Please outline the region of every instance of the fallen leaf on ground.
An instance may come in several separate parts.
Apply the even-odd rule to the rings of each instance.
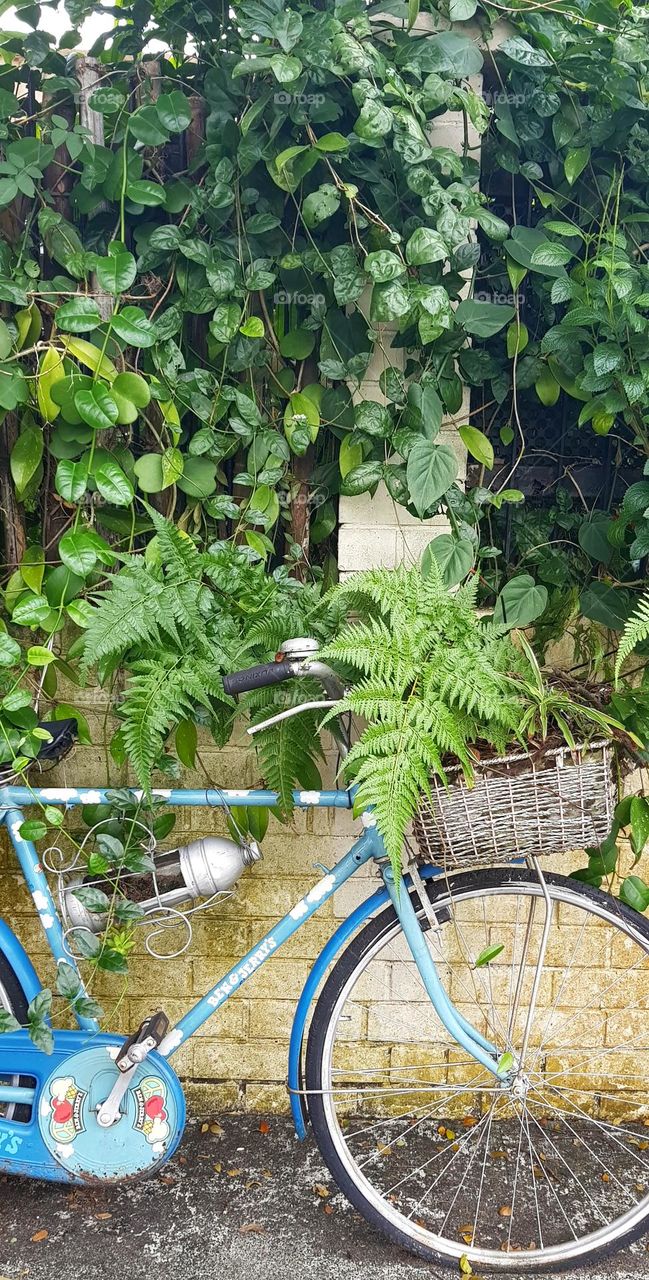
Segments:
[[[97,1220],[102,1221],[111,1219],[113,1215],[111,1212],[98,1212],[94,1215]]]
[[[335,1208],[330,1204],[328,1203],[323,1205],[323,1212],[328,1215],[333,1215],[335,1212]]]
[[[242,1171],[240,1168],[233,1168],[226,1171],[228,1177],[235,1177],[240,1175]]]
[[[512,1217],[512,1210],[511,1206],[507,1205],[503,1205],[499,1207],[498,1212],[499,1216],[504,1217]]]
[[[213,1165],[213,1168],[214,1172],[220,1174],[222,1171],[222,1165],[219,1161]]]
[[[40,1242],[48,1238],[50,1232],[46,1229],[40,1229],[33,1234],[31,1238],[32,1242]]]
[[[314,1192],[321,1198],[326,1198],[330,1196],[330,1190],[324,1185],[319,1183],[315,1183],[313,1187]]]
[[[209,1124],[209,1132],[214,1135],[218,1136],[222,1136],[224,1133],[224,1128],[219,1124],[215,1122]]]
[[[270,1124],[266,1121],[262,1120],[259,1125],[259,1132],[264,1135],[269,1133],[271,1128]]]
[[[258,1234],[265,1233],[266,1228],[262,1223],[253,1221],[251,1222],[242,1224],[239,1229],[240,1233],[245,1234],[251,1234],[253,1233]]]

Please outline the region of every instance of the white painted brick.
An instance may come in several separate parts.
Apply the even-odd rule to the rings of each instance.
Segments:
[[[393,526],[349,526],[340,527],[338,543],[339,564],[343,571],[355,571],[374,566],[393,567],[396,563],[397,529]]]

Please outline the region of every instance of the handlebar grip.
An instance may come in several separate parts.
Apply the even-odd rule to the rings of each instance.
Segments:
[[[223,687],[226,694],[234,695],[280,683],[297,675],[294,663],[284,661],[282,662],[273,662],[259,665],[227,675],[223,677]]]

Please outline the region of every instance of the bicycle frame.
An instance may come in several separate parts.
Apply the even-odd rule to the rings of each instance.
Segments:
[[[455,1009],[441,982],[403,877],[400,885],[395,882],[383,842],[370,812],[362,815],[364,832],[337,864],[327,871],[287,914],[180,1019],[163,1040],[158,1052],[167,1059],[217,1011],[329,898],[369,860],[376,860],[425,987],[440,1021],[460,1045],[493,1075],[499,1077],[497,1049]],[[70,807],[108,802],[111,792],[103,788],[34,788],[11,786],[0,788],[0,819],[7,828],[54,960],[78,967],[66,944],[61,921],[34,844],[19,834],[24,819],[23,808],[38,804]],[[278,797],[268,790],[155,790],[152,794],[172,807],[224,807],[244,804],[251,807],[273,807]],[[297,808],[325,807],[349,810],[353,804],[349,790],[325,790],[317,792],[295,791],[293,800]],[[17,1098],[15,1087],[0,1085],[0,1101],[31,1102],[33,1095]],[[79,1029],[91,1033],[100,1031],[96,1020],[77,1015]],[[132,791],[135,798],[142,799],[142,792]]]

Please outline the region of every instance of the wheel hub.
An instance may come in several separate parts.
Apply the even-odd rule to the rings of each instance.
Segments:
[[[523,1101],[526,1098],[530,1088],[531,1082],[529,1076],[524,1072],[519,1070],[511,1083],[511,1092],[515,1099]]]

